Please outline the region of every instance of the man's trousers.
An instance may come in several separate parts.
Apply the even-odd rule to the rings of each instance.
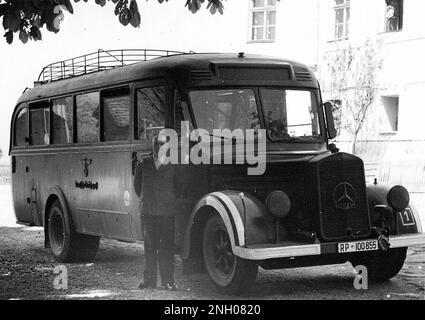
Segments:
[[[174,221],[174,217],[150,215],[145,215],[142,220],[144,224],[144,240],[145,260],[144,283],[151,286],[156,286],[157,282],[157,267],[159,263],[161,282],[163,286],[169,283],[174,283],[174,253],[175,247],[174,238],[175,232]]]

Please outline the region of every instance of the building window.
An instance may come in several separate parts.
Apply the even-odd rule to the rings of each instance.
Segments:
[[[386,32],[390,32],[402,30],[403,24],[403,0],[386,0]]]
[[[334,6],[335,14],[335,39],[337,40],[341,40],[349,37],[349,33],[350,11],[350,0],[335,0],[335,8]]]
[[[272,42],[275,40],[276,28],[276,0],[252,0],[251,19],[251,32],[250,41],[267,41]]]
[[[381,118],[381,130],[381,134],[398,132],[399,127],[398,123],[399,113],[399,96],[391,97],[387,97],[382,97],[383,110],[383,114]]]

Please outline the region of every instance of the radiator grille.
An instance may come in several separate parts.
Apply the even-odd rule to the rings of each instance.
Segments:
[[[319,172],[320,212],[320,223],[321,233],[324,240],[334,240],[363,238],[369,236],[370,232],[370,221],[368,209],[365,179],[363,162],[358,158],[347,155],[343,155],[339,154],[331,157],[320,163],[318,168]]]

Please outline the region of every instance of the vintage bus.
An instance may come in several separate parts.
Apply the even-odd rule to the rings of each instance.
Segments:
[[[354,265],[367,266],[370,280],[386,280],[396,276],[404,264],[407,247],[425,244],[425,239],[417,210],[409,201],[409,192],[401,186],[383,186],[378,181],[370,185],[366,184],[363,161],[356,156],[341,152],[330,142],[335,136],[331,104],[322,102],[319,85],[313,72],[303,64],[277,58],[244,54],[202,54],[149,50],[117,50],[99,52],[52,64],[44,68],[33,88],[25,91],[18,101],[11,120],[11,157],[13,177],[13,200],[17,220],[20,224],[44,227],[46,247],[50,247],[55,258],[61,262],[86,261],[95,259],[101,237],[128,242],[143,240],[139,201],[132,187],[136,162],[152,152],[152,143],[164,127],[180,133],[182,121],[187,121],[191,129],[202,128],[210,132],[217,128],[265,130],[267,134],[265,153],[266,169],[263,175],[247,175],[248,163],[207,164],[175,166],[182,183],[176,187],[180,196],[176,201],[176,244],[187,272],[207,272],[218,289],[231,293],[245,292],[256,279],[258,268],[273,269],[344,263],[349,261]],[[232,148],[248,141],[232,138]]]

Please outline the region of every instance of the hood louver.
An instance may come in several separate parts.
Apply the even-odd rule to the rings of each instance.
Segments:
[[[310,73],[306,71],[296,71],[295,74],[297,81],[312,81],[313,79]]]
[[[194,70],[192,71],[191,72],[191,76],[193,80],[199,80],[197,81],[204,80],[212,80],[212,75],[210,71],[208,70]]]

